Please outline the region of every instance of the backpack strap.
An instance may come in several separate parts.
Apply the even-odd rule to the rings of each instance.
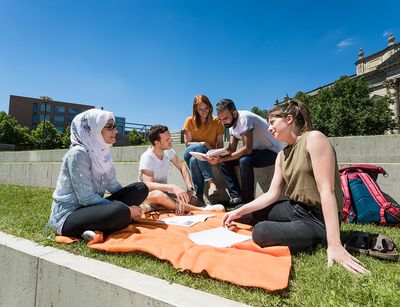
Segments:
[[[372,196],[381,208],[380,210],[381,224],[386,224],[385,213],[386,211],[392,216],[398,220],[400,221],[400,219],[396,214],[398,210],[392,206],[392,204],[386,200],[377,184],[369,175],[365,173],[360,170],[358,173],[359,177],[360,177]]]
[[[345,172],[343,171],[352,172],[359,172],[360,170],[366,173],[372,178],[376,181],[378,177],[379,173],[386,177],[388,175],[387,174],[383,167],[371,164],[355,164],[350,166],[340,169],[340,173]]]
[[[342,189],[344,196],[344,203],[342,211],[344,221],[349,222],[349,216],[354,216],[355,218],[355,213],[351,211],[351,201],[349,188],[347,171],[345,171],[340,173],[340,177],[342,188]]]

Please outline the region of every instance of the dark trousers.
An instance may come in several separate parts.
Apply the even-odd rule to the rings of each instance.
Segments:
[[[256,224],[253,230],[252,236],[255,243],[262,247],[280,245],[289,247],[292,253],[309,250],[320,244],[326,245],[326,230],[322,210],[299,203],[291,201],[281,201],[273,204],[264,209],[252,213]]]
[[[239,159],[226,162],[220,164],[222,173],[224,174],[224,180],[228,190],[231,199],[238,197],[242,197],[242,202],[245,203],[252,201],[254,198],[254,174],[253,167],[259,168],[274,164],[277,156],[276,152],[266,149],[262,150],[253,150],[250,155],[243,156]],[[241,189],[233,167],[238,165],[239,165],[242,186]]]
[[[62,228],[62,234],[68,236],[78,237],[86,230],[97,230],[109,233],[123,229],[130,224],[131,220],[130,210],[128,206],[135,205],[140,205],[146,198],[149,192],[147,187],[143,182],[139,182],[128,185],[106,198],[113,202],[106,204],[96,204],[88,206],[81,206],[71,213],[67,218]]]

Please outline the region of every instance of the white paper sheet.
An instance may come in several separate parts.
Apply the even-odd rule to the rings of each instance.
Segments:
[[[192,233],[188,235],[191,240],[195,243],[201,245],[208,245],[216,247],[228,247],[236,243],[243,242],[251,239],[251,236],[244,235],[236,233],[232,231],[225,227],[219,227],[203,231]]]
[[[204,222],[207,218],[217,216],[214,214],[200,214],[198,215],[178,216],[170,217],[159,220],[161,222],[163,222],[167,224],[174,225],[189,227],[198,223],[203,222]]]

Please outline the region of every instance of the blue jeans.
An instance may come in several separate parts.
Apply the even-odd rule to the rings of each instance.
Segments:
[[[197,196],[203,196],[204,182],[213,179],[213,176],[211,166],[208,162],[199,160],[195,158],[188,153],[191,151],[204,153],[208,152],[205,146],[199,143],[188,146],[183,153],[183,158],[188,166],[191,173],[195,191]]]
[[[274,164],[276,159],[277,153],[268,149],[264,149],[262,150],[253,150],[250,155],[243,156],[237,160],[228,161],[220,164],[222,173],[224,174],[224,180],[228,190],[231,199],[241,197],[243,203],[251,202],[254,198],[254,174],[253,167],[259,168]],[[236,166],[239,165],[242,187],[241,189],[233,167]]]

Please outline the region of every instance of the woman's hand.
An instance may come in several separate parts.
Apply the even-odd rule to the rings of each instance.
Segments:
[[[207,150],[208,151],[212,149],[213,149],[211,145],[206,142],[201,142],[202,145],[205,146],[205,147]]]
[[[131,216],[132,220],[134,218],[140,217],[142,215],[142,211],[143,211],[141,207],[137,206],[131,206],[129,207],[130,209]]]
[[[224,226],[229,226],[230,223],[234,220],[239,219],[242,215],[239,211],[240,209],[241,208],[234,210],[225,214],[222,220],[223,227]]]
[[[327,252],[328,262],[328,267],[331,267],[335,262],[342,266],[352,273],[357,275],[366,274],[370,274],[371,272],[365,268],[361,262],[350,254],[341,244],[338,243],[328,246]]]

